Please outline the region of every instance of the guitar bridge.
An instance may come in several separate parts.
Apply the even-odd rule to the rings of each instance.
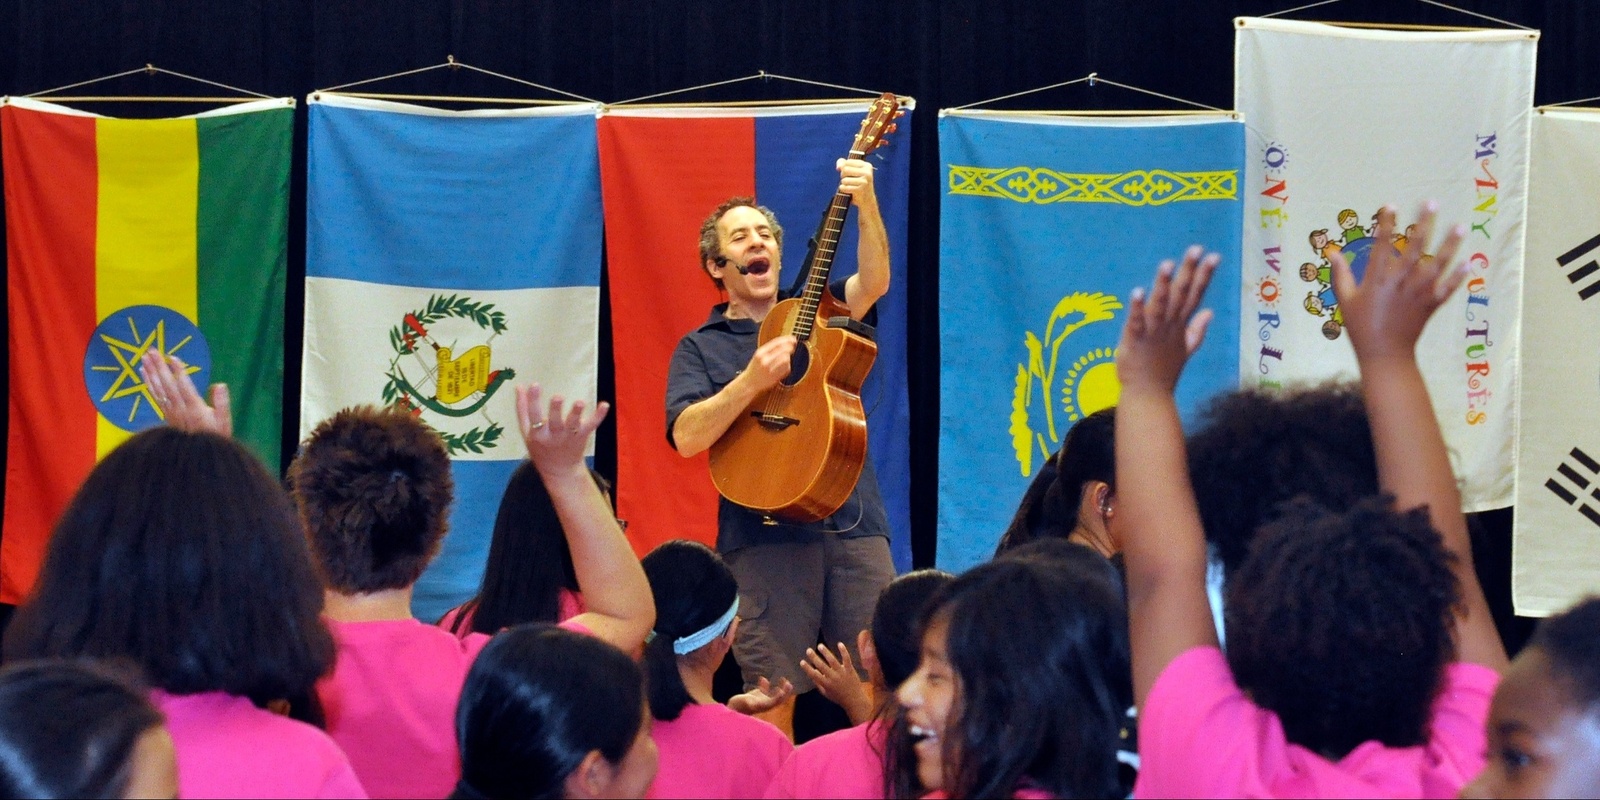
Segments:
[[[780,431],[799,424],[799,420],[791,417],[759,411],[752,411],[751,415],[759,420],[760,424],[769,429]]]

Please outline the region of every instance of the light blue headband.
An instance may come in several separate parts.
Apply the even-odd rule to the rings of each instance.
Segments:
[[[739,608],[739,599],[737,595],[732,605],[720,618],[706,627],[694,633],[674,640],[672,647],[675,654],[680,656],[689,654],[709,643],[714,639],[723,634],[731,625]]]

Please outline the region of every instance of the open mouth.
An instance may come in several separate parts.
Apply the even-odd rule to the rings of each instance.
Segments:
[[[748,275],[754,275],[758,276],[766,274],[770,269],[770,260],[765,257],[756,257],[746,264],[744,272]]]
[[[936,731],[913,724],[908,726],[908,733],[912,740],[914,746],[920,748],[924,745],[932,746],[937,746],[939,740]]]

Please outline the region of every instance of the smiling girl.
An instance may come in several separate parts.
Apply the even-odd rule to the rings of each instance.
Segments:
[[[1527,798],[1600,797],[1600,598],[1591,597],[1569,610],[1544,622],[1527,648],[1513,662],[1497,688],[1487,719],[1488,757],[1486,768],[1461,794],[1465,797]]]
[[[907,746],[915,757],[896,764],[892,787],[894,796],[965,797],[1110,797],[1118,795],[1116,748],[1129,688],[1125,612],[1116,574],[1106,560],[1088,548],[1069,548],[1070,552],[1049,560],[1004,557],[966,572],[933,599],[924,618],[920,666],[896,693],[904,714],[891,739],[891,753],[905,754]]]

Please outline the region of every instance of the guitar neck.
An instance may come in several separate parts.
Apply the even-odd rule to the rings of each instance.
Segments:
[[[796,316],[792,332],[801,342],[809,339],[813,331],[821,300],[828,287],[831,268],[836,252],[842,229],[851,204],[851,197],[842,191],[834,196],[826,213],[815,240],[815,245],[808,263],[808,277],[802,294],[801,308]]]

